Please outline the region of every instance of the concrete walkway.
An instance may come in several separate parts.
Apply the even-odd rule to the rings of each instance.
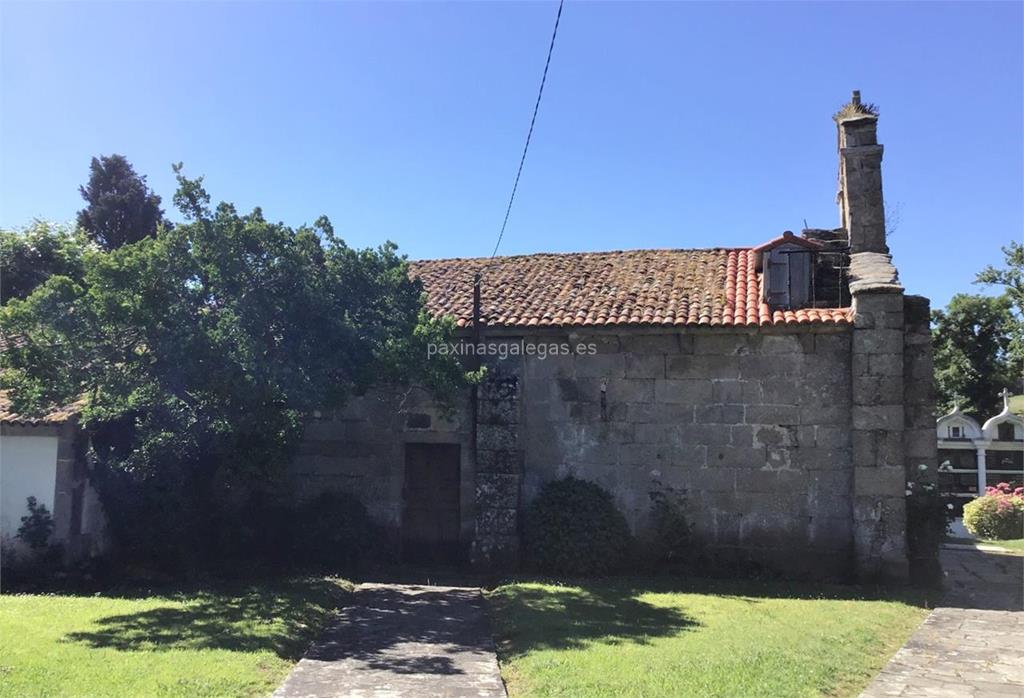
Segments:
[[[862,698],[901,697],[995,698],[1024,697],[1024,613],[1019,612],[956,608],[938,608],[929,615],[921,626],[862,694]]]
[[[1024,557],[987,552],[968,545],[947,544],[939,551],[944,577],[944,607],[934,610],[910,639],[862,694],[862,698],[876,698],[881,696],[970,698],[1024,696]]]
[[[504,698],[506,693],[500,676],[484,602],[480,590],[475,588],[364,584],[355,589],[353,603],[344,609],[273,695],[280,698],[305,698],[387,696]]]

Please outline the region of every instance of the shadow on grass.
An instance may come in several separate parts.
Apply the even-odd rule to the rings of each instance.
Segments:
[[[614,577],[597,580],[563,580],[521,579],[493,589],[489,594],[501,659],[507,660],[539,650],[581,648],[593,642],[611,645],[628,642],[646,645],[651,639],[699,630],[701,622],[677,607],[649,603],[642,598],[645,594],[695,594],[739,600],[751,604],[758,604],[769,599],[835,600],[882,600],[922,607],[934,607],[936,598],[933,593],[904,587],[878,587],[772,581],[666,577]],[[546,585],[542,587],[528,585],[532,581]]]
[[[320,579],[309,579],[218,591],[202,591],[161,594],[160,598],[169,601],[168,605],[132,613],[104,617],[94,621],[92,630],[69,633],[65,641],[79,642],[98,648],[112,648],[123,651],[150,651],[194,649],[220,649],[243,652],[270,651],[283,658],[293,660],[300,658],[330,612],[342,604],[346,593],[336,582]],[[145,597],[140,592],[129,597]]]
[[[545,649],[577,649],[596,641],[606,644],[632,643],[647,644],[652,638],[673,636],[700,627],[698,622],[677,608],[656,606],[638,598],[639,592],[630,583],[590,583],[580,587],[547,587],[541,588],[515,585],[497,588],[490,596],[499,644],[499,656],[506,659]]]

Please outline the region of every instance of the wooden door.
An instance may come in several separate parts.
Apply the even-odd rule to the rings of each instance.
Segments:
[[[449,563],[458,561],[460,549],[459,541],[460,525],[460,446],[456,444],[427,444],[411,443],[406,445],[403,493],[402,539],[403,559],[410,562]]]

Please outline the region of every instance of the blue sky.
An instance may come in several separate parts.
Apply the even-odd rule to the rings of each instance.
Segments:
[[[928,295],[940,306],[956,291],[971,291],[974,272],[1001,258],[999,247],[1024,235],[1024,22],[1021,3],[568,3],[565,9],[539,120],[501,253],[753,245],[789,229],[837,225],[835,131],[830,116],[855,87],[881,108],[885,195],[898,223],[890,244],[909,291]],[[349,244],[367,247],[391,238],[412,258],[488,255],[498,232],[527,129],[557,3],[140,3],[0,4],[0,226],[24,225],[33,217],[68,220],[82,204],[77,192],[93,154],[125,154],[171,208],[172,162],[184,161],[188,175],[204,175],[211,195],[297,226],[325,212]]]

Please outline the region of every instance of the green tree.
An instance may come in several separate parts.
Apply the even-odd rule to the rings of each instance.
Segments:
[[[83,257],[89,245],[86,238],[69,226],[37,220],[24,229],[12,230],[0,230],[0,305],[14,298],[23,299],[50,277],[56,275],[81,280],[83,273]]]
[[[159,225],[165,224],[160,197],[147,188],[145,176],[138,175],[125,156],[115,154],[91,159],[89,182],[78,190],[88,205],[78,213],[77,222],[91,239],[105,249],[110,250],[156,235]]]
[[[106,253],[86,254],[82,279],[54,275],[26,298],[0,308],[0,324],[23,340],[0,356],[0,385],[11,390],[15,409],[32,413],[87,395],[83,421],[92,432],[98,474],[114,533],[138,554],[174,540],[179,559],[208,546],[224,501],[237,496],[247,483],[271,480],[290,456],[301,434],[304,414],[339,407],[348,396],[380,381],[425,383],[442,401],[450,400],[465,378],[460,365],[445,357],[427,358],[426,344],[447,340],[452,324],[430,319],[421,308],[421,286],[408,278],[406,263],[391,243],[376,249],[354,250],[337,237],[324,217],[313,227],[292,228],[266,220],[259,209],[242,216],[227,202],[212,209],[201,181],[186,179],[177,167],[179,187],[175,200],[188,222]]]
[[[1006,293],[1012,301],[1019,316],[1024,316],[1024,244],[1017,242],[1011,242],[1009,246],[1001,248],[1005,258],[1005,268],[997,268],[990,265],[977,275],[976,283],[1003,286]]]
[[[1009,358],[1014,379],[1013,389],[1017,392],[1024,390],[1021,380],[1024,375],[1024,244],[1012,241],[1009,246],[1002,248],[1005,259],[1005,268],[997,268],[990,265],[977,275],[976,283],[990,285],[1001,285],[1013,304],[1015,321],[1010,330],[1011,339],[1009,351]]]
[[[1001,408],[999,393],[1003,388],[1016,383],[1019,376],[1014,370],[1014,362],[1011,352],[1014,333],[1019,329],[1009,296],[992,297],[978,295],[958,294],[953,297],[945,310],[933,311],[932,315],[935,373],[940,409],[949,410],[958,402],[961,408],[982,418],[989,417]]]

